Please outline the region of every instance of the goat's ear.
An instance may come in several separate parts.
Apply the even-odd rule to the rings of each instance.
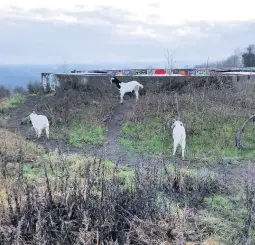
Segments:
[[[176,120],[175,119],[171,126],[172,130],[175,126],[175,124],[174,124]]]
[[[35,114],[35,111],[31,112],[34,114]]]

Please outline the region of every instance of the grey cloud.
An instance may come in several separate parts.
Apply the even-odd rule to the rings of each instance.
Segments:
[[[255,28],[255,23],[251,22],[230,22],[220,23],[212,25],[206,22],[199,22],[195,23],[187,22],[185,25],[173,26],[150,24],[139,21],[130,21],[131,13],[111,7],[98,7],[98,9],[90,12],[86,11],[74,12],[65,11],[63,12],[44,9],[37,9],[30,12],[32,14],[39,14],[47,18],[60,13],[77,18],[81,21],[86,17],[96,24],[77,23],[79,24],[66,24],[49,21],[45,22],[25,19],[30,14],[15,7],[9,11],[16,14],[21,18],[17,20],[14,16],[4,17],[0,17],[0,31],[1,35],[0,44],[0,60],[7,63],[15,61],[19,63],[56,63],[65,58],[68,62],[77,63],[87,63],[94,62],[103,63],[107,62],[111,63],[123,61],[129,62],[133,61],[138,62],[142,60],[154,60],[163,64],[165,63],[164,53],[167,47],[171,51],[175,51],[176,65],[181,66],[204,62],[209,55],[211,60],[216,60],[221,59],[229,55],[237,48],[244,48],[250,43],[254,42]],[[138,36],[130,35],[130,31],[134,30],[138,26],[153,30],[160,36],[154,39],[146,36]],[[186,29],[190,29],[195,32],[185,36],[178,35],[178,30]],[[202,35],[196,34],[197,30]],[[157,15],[150,17],[157,18]],[[100,22],[95,22],[100,19]],[[118,33],[122,31],[121,35]]]
[[[156,2],[155,3],[151,3],[148,5],[154,8],[159,8],[160,4],[161,3]]]
[[[117,23],[115,22],[124,23],[121,21],[125,21],[129,19],[128,18],[133,16],[131,12],[120,9],[113,7],[102,6],[98,6],[96,10],[91,11],[87,11],[86,9],[79,7],[79,11],[66,11],[58,9],[59,10],[52,10],[44,8],[40,8],[32,9],[28,11],[25,11],[21,9],[11,9],[9,13],[13,12],[17,15],[24,18],[25,19],[31,14],[38,14],[47,17],[62,14],[69,16],[74,17],[81,21],[85,18],[90,18],[93,20],[101,19],[112,23]]]
[[[23,11],[23,9],[19,7],[12,5],[10,5],[9,9],[15,11]]]
[[[136,54],[138,49],[140,49],[141,58],[146,55],[146,49],[142,44],[146,42],[149,47],[155,46],[154,42],[144,38],[139,39],[135,38],[118,37],[114,36],[107,29],[100,27],[80,25],[53,25],[49,23],[24,20],[19,22],[19,25],[9,26],[8,31],[6,29],[6,25],[0,25],[0,32],[3,33],[5,31],[4,39],[0,39],[0,60],[6,60],[5,57],[18,56],[20,57],[20,61],[33,60],[38,63],[53,63],[57,62],[56,57],[59,61],[63,56],[68,57],[69,62],[75,62],[76,59],[79,62],[90,62],[90,60],[106,61],[111,59],[112,56],[117,56],[137,59]]]

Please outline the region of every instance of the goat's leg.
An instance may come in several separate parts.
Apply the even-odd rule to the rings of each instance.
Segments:
[[[49,127],[46,127],[45,130],[47,138],[49,139]]]
[[[120,103],[124,103],[123,102],[124,93],[121,93],[120,96]]]
[[[37,128],[34,128],[36,133],[36,138],[38,138],[38,132]]]
[[[38,140],[41,136],[42,130],[38,130]]]
[[[173,156],[175,156],[178,144],[175,142],[174,141],[173,152]]]
[[[181,144],[182,150],[182,158],[184,161],[184,153],[186,145],[186,143],[184,139]]]
[[[136,101],[137,101],[139,97],[139,88],[137,88],[135,89]]]

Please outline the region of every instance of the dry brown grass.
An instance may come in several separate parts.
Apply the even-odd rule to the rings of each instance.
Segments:
[[[37,162],[41,172],[28,181],[30,172],[26,169],[23,178],[19,178],[19,169],[13,174],[11,179],[6,177],[2,179],[0,198],[1,202],[0,237],[1,244],[17,244],[17,240],[36,245],[40,240],[46,244],[85,244],[94,244],[93,240],[101,244],[159,244],[185,244],[185,240],[190,240],[191,233],[195,240],[199,239],[199,231],[194,229],[194,222],[196,218],[196,214],[193,202],[189,197],[190,205],[177,204],[175,196],[178,192],[183,202],[187,197],[185,193],[180,191],[173,185],[175,181],[174,172],[170,172],[171,180],[167,179],[169,174],[163,171],[161,163],[152,168],[145,169],[139,166],[132,170],[132,176],[127,168],[116,167],[114,164],[96,159],[88,159],[77,155],[65,156],[56,152],[43,156]],[[203,191],[203,179],[200,186],[192,188],[191,195],[197,195],[201,192],[209,195]],[[193,177],[193,172],[184,171],[185,176],[191,176],[182,180],[188,183]],[[209,235],[203,234],[202,240],[206,239]],[[193,185],[199,185],[199,181]]]
[[[189,123],[193,116],[199,117],[205,115],[211,115],[224,121],[233,116],[240,117],[245,117],[253,112],[255,108],[253,101],[255,100],[255,84],[246,84],[241,85],[237,83],[234,83],[232,88],[222,86],[222,87],[216,89],[211,87],[206,87],[198,89],[190,89],[184,93],[166,92],[168,93],[163,92],[159,93],[149,92],[138,101],[136,105],[135,110],[128,115],[129,120],[139,121],[151,116],[163,116],[166,118],[175,118],[179,117]],[[192,113],[192,115],[185,115],[188,113]]]
[[[107,94],[99,94],[95,91],[85,91],[69,90],[64,92],[59,93],[55,96],[46,98],[43,104],[38,107],[38,110],[43,110],[51,120],[53,125],[57,126],[63,124],[70,124],[73,122],[86,122],[98,124],[103,124],[108,118],[111,114],[115,103],[113,102],[117,100],[111,96]]]
[[[2,162],[19,162],[22,156],[24,162],[29,162],[34,161],[44,152],[43,148],[25,140],[21,135],[10,132],[5,129],[1,128],[0,129],[0,150]]]

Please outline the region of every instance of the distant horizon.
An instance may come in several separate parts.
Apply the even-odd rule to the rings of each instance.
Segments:
[[[52,67],[52,70],[54,67],[59,68],[72,66],[71,70],[76,68],[73,66],[95,67],[93,68],[88,68],[91,69],[143,69],[147,69],[156,68],[167,69],[166,66],[166,62],[142,62],[137,61],[133,62],[121,62],[111,63],[113,62],[105,63],[47,63],[20,63],[0,64],[0,67],[6,67],[10,66],[17,67]],[[194,60],[193,64],[188,64],[182,65],[185,63],[183,62],[179,62],[183,64],[181,64],[174,66],[173,69],[185,69],[186,67],[190,68],[194,68],[194,66],[201,64],[205,62],[195,62]],[[134,63],[134,65],[131,64]],[[106,68],[101,68],[104,67]]]

